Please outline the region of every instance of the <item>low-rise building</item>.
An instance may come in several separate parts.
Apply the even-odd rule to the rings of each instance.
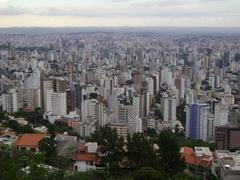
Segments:
[[[16,142],[16,146],[18,150],[30,150],[34,152],[38,152],[39,150],[39,148],[38,143],[43,139],[49,136],[46,134],[22,134],[20,135],[19,135]]]
[[[101,167],[101,161],[102,157],[98,146],[96,142],[92,143],[80,144],[80,147],[75,159],[74,170],[82,172],[85,172],[89,170],[95,170],[98,168],[96,167]]]
[[[66,134],[60,134],[56,135],[55,139],[57,146],[57,152],[58,156],[65,157],[65,158],[67,157],[73,159],[74,159],[76,152],[78,151],[79,143],[77,140],[77,136],[70,136]]]
[[[6,149],[14,147],[17,137],[14,135],[0,135],[0,149]]]
[[[240,151],[230,152],[226,150],[216,150],[215,155],[212,171],[222,179],[220,180],[239,180],[240,178]]]
[[[213,157],[212,153],[208,147],[195,147],[194,150],[190,147],[182,147],[180,150],[181,159],[185,161],[187,164],[195,166],[199,166],[206,167],[210,169],[212,165]]]
[[[224,150],[235,149],[240,149],[240,139],[239,141],[240,133],[240,127],[234,127],[222,126],[218,126],[216,127],[215,128],[215,143],[216,149]]]

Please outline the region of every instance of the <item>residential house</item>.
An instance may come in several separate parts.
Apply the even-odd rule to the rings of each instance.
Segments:
[[[212,153],[208,147],[195,147],[194,150],[190,147],[182,147],[180,151],[181,159],[185,161],[185,163],[190,164],[188,165],[199,166],[206,167],[210,169],[212,165],[213,157]]]
[[[16,143],[16,146],[18,150],[30,150],[36,152],[40,151],[39,150],[38,143],[43,139],[47,137],[50,137],[46,134],[31,134],[25,133],[27,134],[22,134],[18,136]]]
[[[99,150],[100,149],[96,142],[92,143],[80,144],[80,147],[75,159],[74,170],[78,171],[83,172],[90,170],[94,170],[101,166],[101,162],[102,156]]]

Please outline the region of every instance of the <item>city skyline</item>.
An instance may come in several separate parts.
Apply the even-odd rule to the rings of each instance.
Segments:
[[[167,0],[153,0],[149,1],[143,0],[93,0],[85,1],[79,0],[59,1],[53,0],[49,2],[45,0],[41,1],[17,0],[0,0],[0,27],[29,27],[33,26],[52,27],[75,26],[73,27],[98,26],[126,26],[141,27],[148,26],[193,27],[240,27],[240,12],[240,2],[236,0]]]

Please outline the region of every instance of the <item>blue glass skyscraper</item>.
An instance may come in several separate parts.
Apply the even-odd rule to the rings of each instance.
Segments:
[[[208,136],[208,119],[209,107],[207,104],[203,103],[195,103],[187,106],[186,125],[186,137],[190,139],[201,139],[205,141],[207,140]]]

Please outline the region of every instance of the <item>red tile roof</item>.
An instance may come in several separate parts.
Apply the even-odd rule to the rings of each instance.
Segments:
[[[19,135],[17,140],[16,142],[16,146],[27,147],[38,147],[38,145],[39,141],[40,141],[48,135],[45,134],[21,134],[23,135]]]
[[[193,149],[189,147],[183,147],[183,153],[181,158],[184,159],[187,164],[192,164],[192,165],[196,163],[196,159]]]
[[[184,147],[184,154],[187,155],[192,155],[194,152],[192,148],[190,147]]]
[[[208,156],[201,158],[197,157],[195,153],[192,148],[188,147],[183,147],[183,153],[181,155],[181,159],[185,161],[185,163],[193,165],[195,165],[207,167],[211,167],[212,161],[211,159],[206,159]]]

